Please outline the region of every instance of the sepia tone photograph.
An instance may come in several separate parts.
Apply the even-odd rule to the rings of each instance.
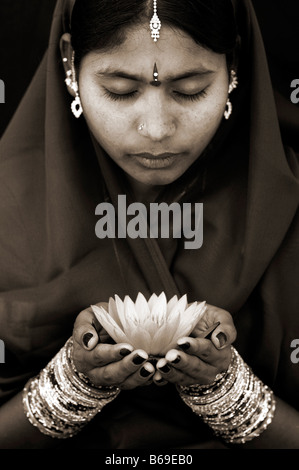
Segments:
[[[107,465],[182,465],[198,468],[203,450],[299,449],[299,160],[299,2],[295,0],[0,0],[0,449],[98,449],[98,462]]]

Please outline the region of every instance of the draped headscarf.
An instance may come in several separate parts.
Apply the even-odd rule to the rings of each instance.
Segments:
[[[282,144],[263,43],[250,0],[234,1],[242,44],[238,68],[239,86],[232,96],[234,111],[230,120],[223,123],[205,152],[185,175],[164,190],[159,197],[160,201],[200,202],[204,203],[204,244],[199,250],[184,250],[184,240],[173,239],[99,240],[95,233],[95,208],[100,202],[109,201],[116,205],[118,194],[127,194],[128,202],[135,200],[126,185],[123,173],[93,140],[83,118],[75,120],[70,111],[71,98],[65,88],[64,73],[59,48],[59,39],[69,28],[73,0],[58,0],[53,20],[48,50],[1,143],[0,183],[0,337],[6,345],[6,363],[0,366],[0,398],[2,403],[22,388],[26,380],[45,366],[72,333],[74,320],[83,308],[115,295],[136,297],[138,291],[147,296],[165,291],[167,296],[188,294],[188,301],[202,300],[227,310],[233,315],[238,334],[235,346],[260,378],[272,388],[276,394],[293,406],[298,408],[299,366],[291,361],[291,340],[299,338],[298,259],[298,161],[294,152]],[[180,400],[174,386],[159,388],[152,386],[124,392],[97,417],[76,440],[76,446],[128,447],[189,445],[209,439],[209,430]]]

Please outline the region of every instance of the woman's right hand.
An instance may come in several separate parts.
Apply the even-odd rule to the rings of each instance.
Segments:
[[[148,361],[148,354],[142,350],[134,350],[132,346],[128,344],[111,344],[111,339],[95,318],[91,308],[88,308],[80,313],[76,319],[73,331],[73,358],[74,364],[77,370],[87,376],[94,385],[99,386],[116,386],[123,390],[128,390],[147,385],[151,382],[151,379],[155,372],[154,366]],[[97,305],[100,306],[108,306],[104,302]]]

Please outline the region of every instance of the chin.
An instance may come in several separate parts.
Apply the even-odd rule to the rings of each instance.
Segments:
[[[164,186],[168,185],[172,183],[182,176],[183,173],[179,173],[178,175],[168,175],[166,173],[162,174],[155,174],[148,177],[138,178],[134,177],[136,178],[138,182],[148,185],[155,186]]]

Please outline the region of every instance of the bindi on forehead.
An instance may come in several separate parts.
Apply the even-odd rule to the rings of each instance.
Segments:
[[[153,81],[150,82],[151,85],[157,87],[161,86],[161,81],[158,80],[159,75],[157,65],[155,62],[153,73]]]

